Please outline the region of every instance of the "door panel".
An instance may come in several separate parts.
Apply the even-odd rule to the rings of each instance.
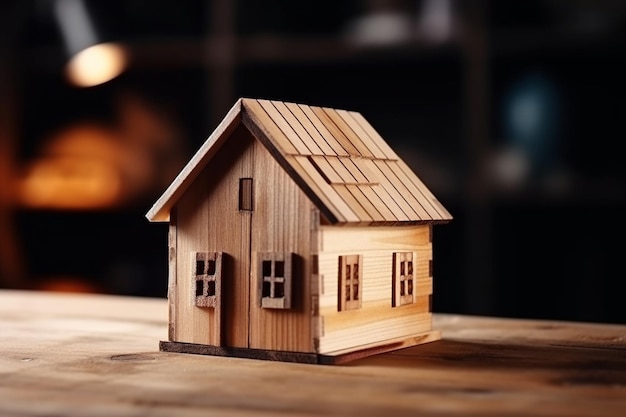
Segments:
[[[223,148],[219,150],[207,170],[210,193],[208,203],[209,207],[208,226],[208,250],[223,251],[222,310],[217,322],[213,322],[213,326],[220,326],[222,336],[220,345],[232,347],[248,347],[249,308],[250,242],[251,211],[240,210],[239,191],[240,179],[252,177],[253,149],[251,136],[244,127],[239,127]]]
[[[253,190],[257,190],[254,195],[251,229],[251,248],[253,261],[251,265],[250,310],[249,326],[250,336],[250,348],[270,350],[309,352],[313,349],[311,340],[310,298],[308,288],[309,282],[307,278],[309,271],[307,261],[302,257],[311,253],[311,213],[312,205],[298,186],[261,143],[256,141],[254,145],[255,166],[258,173],[254,179]],[[279,304],[273,300],[263,303],[264,287],[258,281],[267,275],[291,277],[289,285],[285,284],[283,290],[289,291],[290,298]],[[277,273],[274,265],[270,271],[263,271],[263,263],[256,256],[266,256],[267,260],[283,261],[282,273]],[[273,290],[271,284],[264,290],[271,295]],[[279,256],[291,256],[291,262],[287,263],[285,258]]]
[[[253,212],[241,206],[241,185],[248,182],[240,181],[244,178],[251,178],[253,173],[254,150],[253,141],[248,131],[241,125],[227,143],[231,144],[230,151],[235,154],[232,158],[223,158],[230,162],[229,175],[225,183],[227,187],[221,201],[215,202],[220,206],[220,211],[215,218],[215,227],[220,228],[218,245],[228,247],[232,256],[229,264],[230,274],[225,277],[226,284],[222,293],[224,298],[224,310],[222,316],[223,346],[249,348],[248,331],[249,324],[250,274],[250,232]]]

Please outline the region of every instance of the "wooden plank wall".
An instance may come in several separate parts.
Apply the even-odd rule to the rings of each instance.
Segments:
[[[167,294],[168,304],[168,341],[176,341],[176,325],[177,319],[176,317],[177,293],[177,228],[176,224],[177,220],[175,209],[171,211],[168,233],[168,290]]]
[[[252,139],[244,127],[239,127],[229,142],[230,146],[220,149],[212,164],[204,169],[178,203],[176,212],[177,218],[177,264],[176,321],[175,341],[241,347],[248,347],[249,254],[250,212],[239,212],[238,202],[239,178],[252,177],[253,153]],[[193,269],[192,254],[196,251],[219,251],[225,253],[222,289],[222,312],[210,308],[199,308],[194,306]],[[220,328],[217,322],[219,313],[224,322]]]
[[[297,185],[260,142],[254,141],[255,168],[254,185],[254,210],[252,214],[252,270],[251,277],[254,281],[259,275],[255,258],[255,252],[290,252],[295,254],[293,268],[292,307],[288,310],[260,308],[260,296],[256,282],[251,285],[250,330],[250,347],[259,349],[306,352],[313,352],[310,315],[311,307],[310,279],[311,273],[311,232],[313,205]]]
[[[320,226],[320,241],[319,268],[322,292],[320,296],[321,335],[319,341],[319,353],[328,353],[399,337],[416,335],[431,330],[432,315],[429,311],[429,297],[432,293],[433,284],[429,264],[432,259],[432,245],[429,225],[400,227],[343,227]],[[338,312],[338,259],[340,255],[359,254],[363,256],[362,287],[362,309]],[[416,277],[416,303],[392,308],[392,270],[393,252],[412,251],[417,254]]]
[[[228,142],[229,146],[219,151],[214,160],[198,177],[176,206],[176,287],[173,314],[176,320],[172,341],[284,351],[314,352],[311,319],[311,238],[312,216],[318,213],[306,196],[263,146],[242,125]],[[289,252],[295,254],[292,308],[286,310],[261,308],[258,300],[256,252]],[[219,251],[225,254],[222,290],[222,312],[193,306],[193,270],[192,253],[196,251]],[[240,211],[238,206],[239,178],[253,178],[253,211]]]

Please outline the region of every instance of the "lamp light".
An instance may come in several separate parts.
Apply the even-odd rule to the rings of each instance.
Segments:
[[[53,10],[61,31],[66,49],[70,57],[66,67],[66,75],[69,81],[75,85],[82,87],[96,86],[111,80],[121,74],[126,68],[128,59],[127,52],[121,44],[112,42],[106,42],[102,40],[102,34],[98,33],[84,0],[55,0]]]

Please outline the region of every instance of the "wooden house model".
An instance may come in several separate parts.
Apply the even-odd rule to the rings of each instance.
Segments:
[[[160,350],[166,351],[317,363],[340,363],[360,357],[437,340],[441,334],[432,328],[432,225],[453,219],[449,213],[360,113],[277,101],[243,98],[237,101],[214,131],[145,216],[152,222],[169,222],[169,341],[160,341]]]

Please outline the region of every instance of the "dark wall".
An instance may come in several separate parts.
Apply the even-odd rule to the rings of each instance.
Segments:
[[[125,75],[91,90],[72,87],[61,77],[59,31],[40,2],[25,2],[18,13],[24,21],[12,51],[19,82],[17,107],[19,118],[15,157],[17,166],[29,164],[54,132],[79,121],[96,120],[113,126],[120,123],[120,98],[133,93],[168,115],[177,133],[178,167],[199,147],[238,96],[261,97],[360,111],[427,184],[455,217],[451,223],[435,227],[435,311],[444,312],[626,323],[626,310],[619,297],[623,273],[620,261],[626,225],[622,215],[626,204],[625,171],[621,153],[626,105],[623,99],[625,67],[620,57],[624,49],[626,8],[620,1],[490,1],[437,3],[453,7],[449,26],[433,26],[433,1],[328,2],[262,2],[178,2],[162,1],[111,1],[98,7],[98,16],[114,20],[113,29],[134,48],[134,60]],[[148,223],[143,215],[165,187],[152,182],[128,204],[90,212],[58,211],[15,206],[16,242],[25,260],[25,286],[38,286],[60,277],[78,277],[94,284],[97,291],[145,296],[166,296],[166,225]],[[390,31],[375,23],[359,38],[354,28],[383,11],[395,19]]]

